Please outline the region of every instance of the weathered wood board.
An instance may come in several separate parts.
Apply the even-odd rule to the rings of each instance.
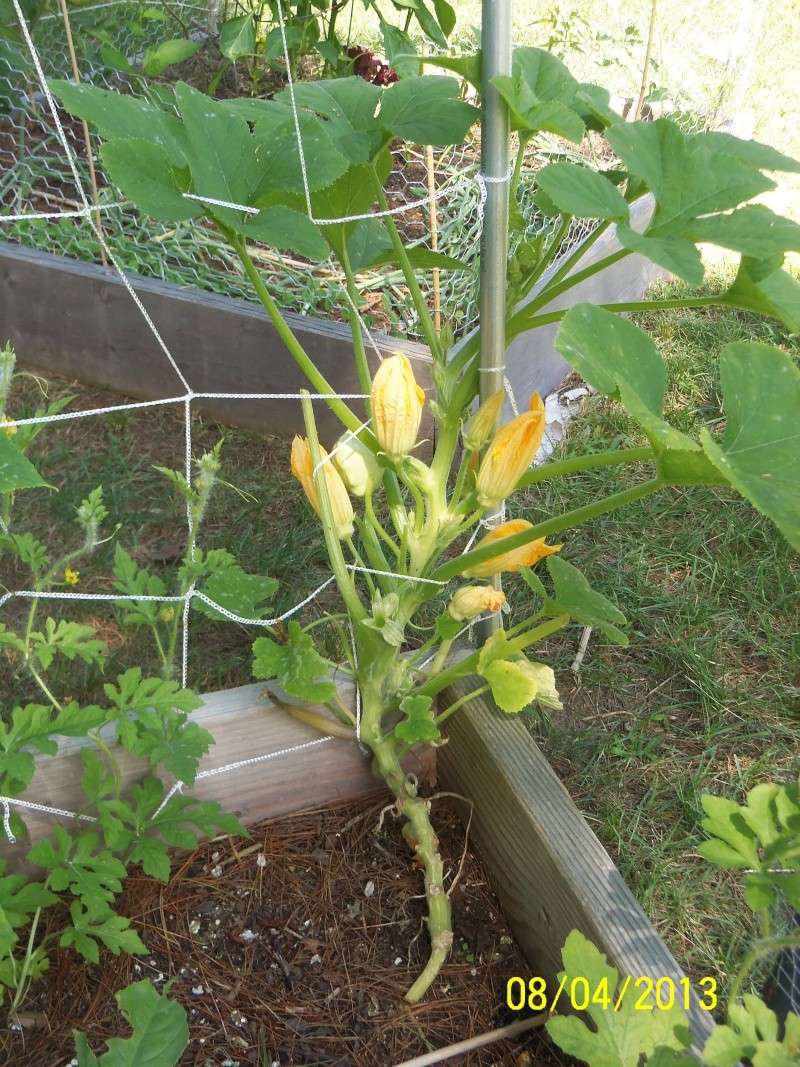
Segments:
[[[372,774],[370,759],[355,742],[333,739],[282,756],[283,750],[320,740],[320,733],[295,719],[270,700],[262,682],[206,695],[202,706],[191,718],[214,736],[216,743],[200,765],[203,772],[245,761],[243,766],[197,780],[190,795],[219,802],[225,810],[235,812],[247,824],[301,810],[332,805],[387,791],[382,781]],[[84,739],[62,739],[57,756],[37,756],[37,772],[24,798],[51,807],[80,812],[84,799],[80,785],[82,766],[80,751],[88,742]],[[142,778],[148,769],[145,761],[134,758],[113,742],[113,735],[104,734],[119,765],[123,790]],[[432,749],[409,753],[407,767],[423,781],[433,776],[434,756]],[[55,816],[34,811],[21,811],[33,839],[51,833]],[[31,842],[13,844],[0,844],[0,854],[16,865],[29,847]],[[246,762],[270,753],[278,754],[268,760]],[[342,687],[342,700],[350,698],[352,691]]]
[[[475,803],[470,839],[490,874],[504,914],[534,974],[553,984],[561,967],[560,950],[571,929],[579,929],[596,944],[623,975],[683,978],[681,970],[521,720],[499,712],[490,700],[479,698],[468,702],[447,724],[448,743],[438,750],[437,770],[440,784]],[[708,1014],[695,1006],[690,1017],[698,1041],[714,1026]],[[449,700],[465,694],[480,684],[478,679],[464,679],[453,687]]]
[[[0,242],[0,344],[10,338],[21,364],[144,400],[182,396],[184,388],[117,274],[111,269]],[[261,307],[252,302],[131,275],[134,288],[194,392],[257,393],[292,393],[309,386]],[[359,393],[348,324],[289,313],[285,316],[310,356],[338,393]],[[224,423],[275,434],[289,434],[303,429],[300,404],[282,400],[207,400],[194,400],[195,407]],[[384,355],[400,349],[414,359],[415,374],[423,387],[429,386],[429,354],[425,346],[374,333],[376,344]],[[338,435],[342,427],[321,402],[316,408],[322,436]],[[354,410],[363,410],[360,401],[352,401]],[[368,358],[379,359],[368,345]]]

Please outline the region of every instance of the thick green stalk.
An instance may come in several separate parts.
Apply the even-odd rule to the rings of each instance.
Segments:
[[[438,839],[430,821],[428,803],[417,796],[415,786],[402,769],[394,740],[391,736],[371,743],[377,769],[390,788],[396,799],[399,812],[408,820],[408,828],[403,832],[423,867],[428,915],[428,927],[431,945],[429,958],[424,968],[405,995],[405,1001],[416,1004],[424,995],[434,980],[450,952],[453,940],[451,908],[450,899],[444,889],[444,871],[442,858],[438,850]]]
[[[391,215],[384,215],[383,222],[392,243],[394,253],[401,268],[410,292],[425,340],[434,359],[442,361],[445,355],[441,350],[440,342],[426,302],[418,283],[404,245]],[[389,206],[381,181],[373,164],[370,169],[376,194],[376,198],[382,211],[389,211]]]
[[[532,300],[512,316],[509,326],[513,327],[517,318],[525,322],[538,310],[563,293],[568,291],[594,275],[631,254],[630,250],[622,248],[572,275],[555,284],[551,283],[547,286]]]
[[[706,296],[655,300],[649,300],[602,304],[597,306],[615,313],[630,313],[711,306],[726,303],[717,296]],[[525,319],[521,313],[514,317],[509,326],[512,336],[516,336],[520,333],[561,321],[570,309],[566,308]]]
[[[439,567],[431,576],[437,580],[446,580],[457,576],[465,570],[502,554],[524,546],[537,539],[577,525],[642,498],[662,488],[667,484],[659,478],[654,478],[642,484],[601,499],[601,500],[540,523],[518,534],[503,538],[481,548],[474,549]]]
[[[340,262],[345,274],[346,287],[349,298],[349,317],[353,342],[356,367],[361,390],[366,394],[370,394],[371,388],[371,375],[367,359],[361,322],[357,311],[359,296],[345,242],[343,243]],[[370,400],[366,400],[365,404],[368,416],[371,416]]]
[[[655,462],[655,453],[650,447],[613,450],[602,453],[595,453],[543,464],[526,473],[517,484],[516,490],[539,482],[589,470],[637,462]]]
[[[611,225],[610,221],[604,221],[599,224],[565,259],[549,280],[548,286],[557,285],[563,278],[567,276],[572,268],[594,244]]]
[[[362,422],[346,403],[335,397],[336,390],[319,371],[288,325],[260,276],[248,253],[244,239],[229,231],[228,237],[240,258],[245,271],[276,330],[295,361],[317,392],[330,395],[326,400],[327,405],[340,420],[346,428],[359,433],[360,440],[377,452],[379,445],[370,430],[361,428]]]

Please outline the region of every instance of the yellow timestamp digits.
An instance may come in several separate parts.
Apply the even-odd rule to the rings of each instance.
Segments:
[[[606,977],[593,982],[586,976],[568,977],[564,974],[557,986],[549,986],[545,978],[538,976],[527,978],[513,976],[506,982],[506,1006],[513,1011],[555,1012],[559,1006],[577,1011],[585,1011],[591,1006],[618,1012],[632,1001],[634,1011],[667,1011],[677,1006],[688,1010],[692,1003],[692,982],[687,976],[677,980],[673,977],[627,976],[613,993]],[[710,976],[699,979],[697,1002],[701,1009],[710,1012],[717,1007],[717,980]]]

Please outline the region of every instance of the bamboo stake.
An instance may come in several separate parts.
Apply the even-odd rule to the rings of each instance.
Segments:
[[[652,52],[656,21],[657,9],[657,0],[651,0],[651,9],[641,83],[640,90],[635,110],[633,116],[634,122],[639,120],[647,88],[647,82]]]
[[[82,119],[82,127],[88,163],[93,202],[96,209],[96,228],[102,233],[101,217],[99,209],[99,197],[96,173],[90,132],[86,121]],[[68,8],[65,0],[58,0],[63,20],[74,81],[79,85],[81,80],[74,44]],[[107,258],[101,242],[100,253],[103,266],[108,266]]]
[[[438,226],[435,169],[432,146],[428,145],[426,149],[426,160],[429,222],[431,238],[430,242],[432,251],[438,251]],[[440,273],[439,268],[434,267],[432,271],[434,325],[438,334],[441,330],[442,325],[441,316]]]

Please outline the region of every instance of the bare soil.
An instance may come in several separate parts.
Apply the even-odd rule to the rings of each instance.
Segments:
[[[35,986],[22,1012],[23,1029],[0,1031],[0,1061],[20,1067],[62,1067],[73,1056],[72,1029],[85,1030],[96,1053],[108,1037],[129,1032],[112,999],[115,991],[145,976],[182,1003],[188,1013],[191,1041],[180,1063],[184,1067],[259,1065],[334,1067],[392,1067],[411,1057],[515,1021],[505,1005],[505,983],[511,975],[528,975],[528,968],[509,933],[479,860],[465,848],[465,828],[446,800],[434,802],[454,902],[455,938],[453,954],[425,1002],[410,1008],[401,998],[426,958],[427,946],[420,872],[413,867],[397,821],[388,813],[379,827],[382,800],[328,810],[307,812],[252,827],[250,840],[217,840],[178,858],[171,881],[165,885],[136,872],[128,879],[120,910],[131,917],[149,952],[144,958],[116,957],[104,952],[98,966],[88,966],[70,950],[52,949],[50,974]],[[545,1034],[533,1031],[518,1040],[501,1042],[450,1062],[471,1067],[529,1067],[565,1063],[549,1050]],[[54,913],[47,934],[57,934],[61,918]]]

